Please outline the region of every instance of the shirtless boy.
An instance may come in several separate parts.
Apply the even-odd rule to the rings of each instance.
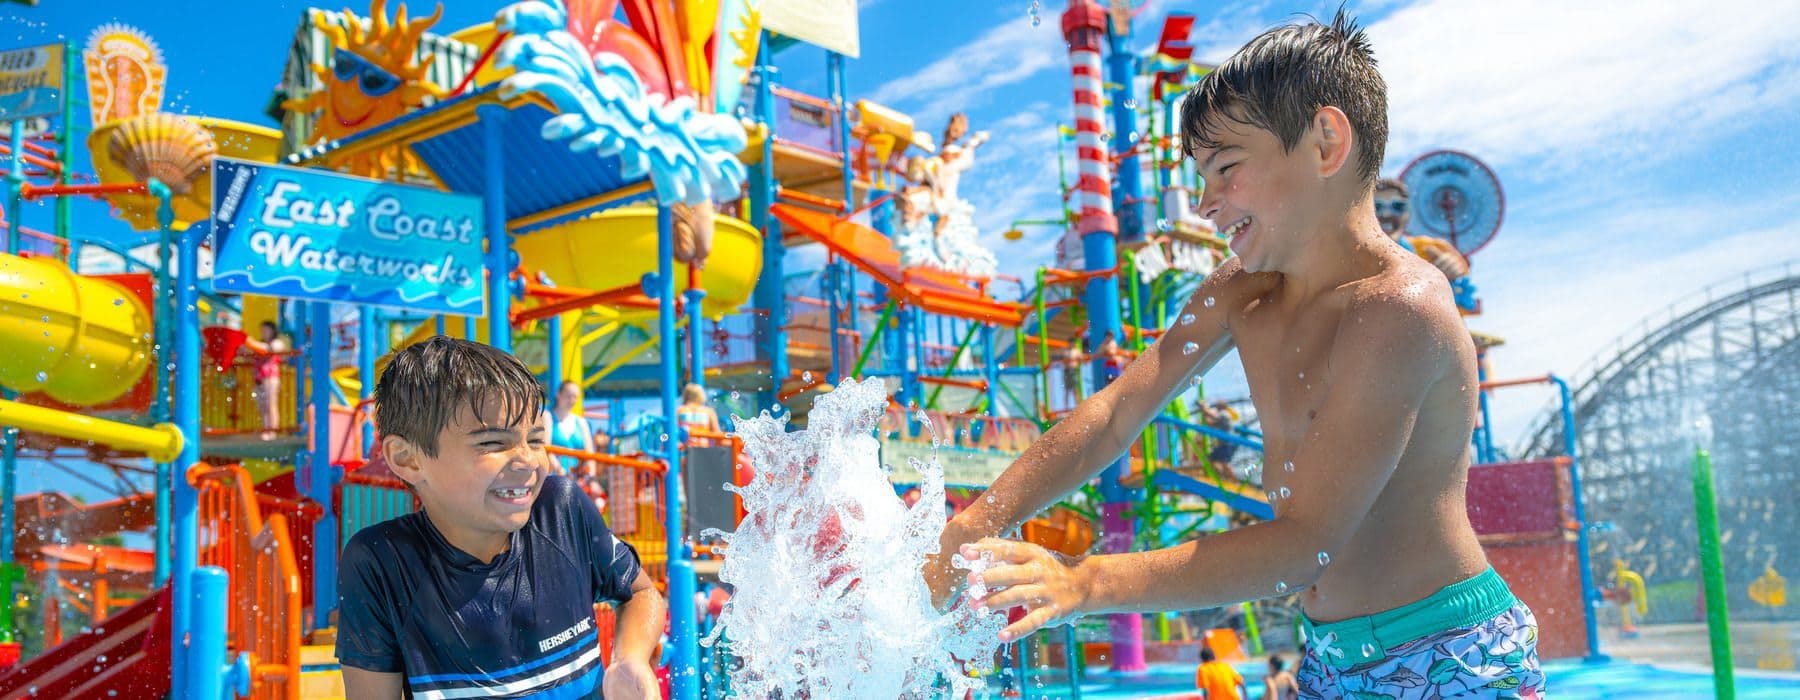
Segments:
[[[1083,615],[1211,608],[1290,593],[1301,594],[1309,643],[1298,676],[1302,697],[1339,697],[1377,690],[1389,696],[1537,697],[1545,682],[1536,662],[1536,621],[1488,565],[1467,518],[1464,494],[1478,394],[1474,346],[1457,313],[1444,274],[1388,239],[1378,223],[1371,200],[1387,137],[1385,86],[1365,35],[1342,12],[1329,24],[1314,22],[1276,28],[1254,39],[1189,93],[1182,104],[1182,145],[1206,181],[1199,211],[1229,236],[1235,255],[1206,280],[1165,336],[1022,455],[977,502],[946,526],[943,554],[925,572],[941,601],[962,581],[945,562],[951,552],[995,557],[982,582],[1003,589],[976,603],[992,609],[1024,608],[1027,614],[1001,634],[1004,641]],[[1278,492],[1274,519],[1161,550],[1068,559],[1030,544],[994,539],[1086,482],[1121,455],[1159,411],[1235,346],[1239,351],[1265,435],[1265,489]]]

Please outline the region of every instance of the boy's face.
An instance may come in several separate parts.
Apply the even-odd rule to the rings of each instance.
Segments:
[[[1282,271],[1317,228],[1311,223],[1323,218],[1320,212],[1324,183],[1308,153],[1314,130],[1310,129],[1293,150],[1284,149],[1275,133],[1231,119],[1223,119],[1217,134],[1218,149],[1199,148],[1193,152],[1205,185],[1199,208],[1201,215],[1211,220],[1249,272]]]
[[[500,424],[505,418],[498,400],[484,404],[481,418],[464,409],[439,433],[437,456],[426,456],[423,451],[406,444],[397,450],[389,446],[391,468],[414,487],[433,522],[455,544],[466,547],[467,537],[477,542],[507,535],[524,527],[549,470],[545,451],[546,433],[541,412],[533,412],[514,425]]]

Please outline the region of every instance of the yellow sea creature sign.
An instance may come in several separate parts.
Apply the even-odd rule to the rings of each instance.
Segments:
[[[62,110],[64,83],[64,50],[61,44],[48,45],[0,51],[0,122],[56,115]]]
[[[95,125],[157,112],[160,108],[166,83],[167,69],[157,44],[147,35],[132,27],[115,23],[100,26],[91,34],[83,54],[88,83],[89,103],[92,120]]]

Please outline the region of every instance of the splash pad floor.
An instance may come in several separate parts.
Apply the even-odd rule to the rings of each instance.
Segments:
[[[1704,698],[1713,696],[1711,671],[1700,667],[1683,668],[1615,660],[1592,664],[1579,661],[1556,661],[1545,664],[1550,698],[1587,700]],[[1113,700],[1127,698],[1181,699],[1198,697],[1193,688],[1193,667],[1189,665],[1153,665],[1147,673],[1128,676],[1090,670],[1079,695],[1084,700]],[[1800,673],[1768,672],[1739,669],[1736,674],[1736,698],[1751,700],[1785,700],[1800,697]],[[1034,672],[1026,684],[1025,699],[1036,700],[1040,698],[1060,700],[1074,697],[1060,672],[1050,672],[1040,677]],[[1249,688],[1248,700],[1262,699],[1262,679],[1266,664],[1261,662],[1235,664]]]

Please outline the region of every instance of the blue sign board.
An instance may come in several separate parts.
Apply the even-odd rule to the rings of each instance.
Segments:
[[[65,55],[62,43],[0,51],[0,122],[57,115],[62,111],[64,94],[67,86],[63,85]]]
[[[479,197],[400,185],[327,172],[261,164],[220,157],[213,161],[212,219],[215,236],[214,289],[388,307],[457,315],[479,315],[484,312],[483,203]]]

